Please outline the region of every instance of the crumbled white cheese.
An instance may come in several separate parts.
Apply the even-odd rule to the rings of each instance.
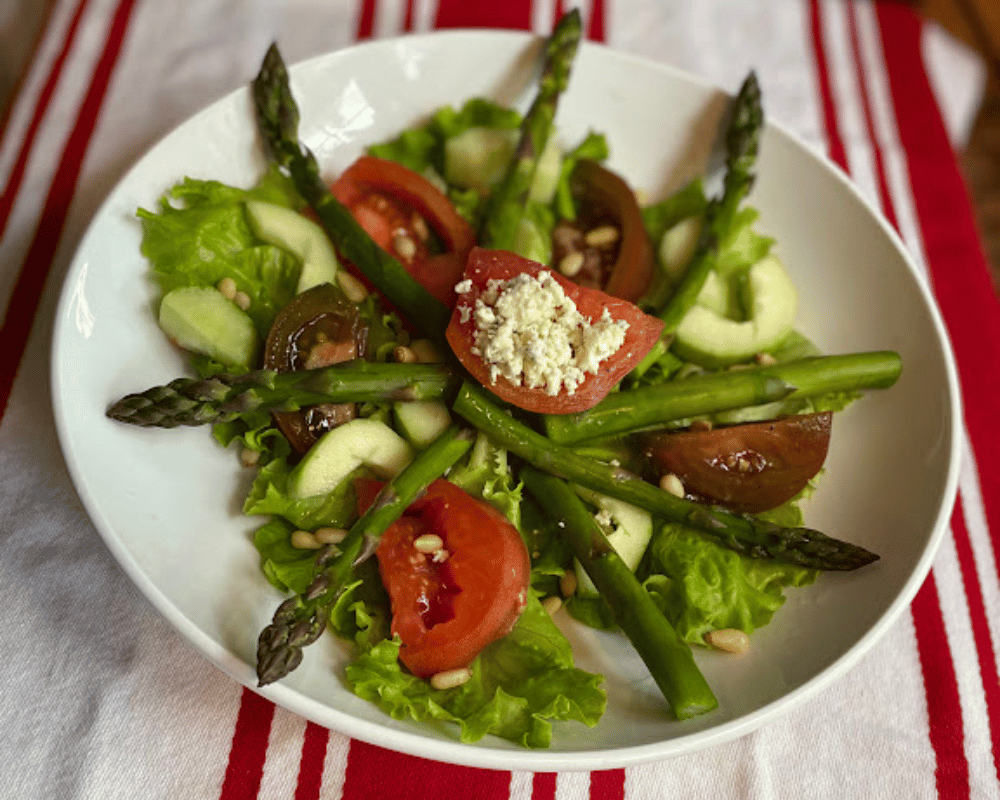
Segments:
[[[473,286],[471,279],[466,279],[455,285],[454,290],[457,294],[465,294],[471,291]]]
[[[623,320],[614,320],[606,308],[597,322],[584,317],[549,271],[541,271],[536,277],[523,273],[507,281],[489,280],[485,291],[476,301],[472,313],[475,326],[473,353],[481,355],[489,366],[491,381],[495,383],[499,375],[530,388],[544,388],[548,395],[555,396],[564,391],[571,396],[590,373],[596,374],[601,363],[619,350],[624,342],[628,323]]]

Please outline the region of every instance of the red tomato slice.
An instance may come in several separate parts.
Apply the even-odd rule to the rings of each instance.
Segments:
[[[423,679],[440,672],[468,666],[485,646],[507,634],[516,622],[526,602],[530,570],[529,555],[517,529],[498,511],[443,479],[437,479],[383,535],[376,554],[382,580],[390,596],[392,609],[392,632],[401,638],[400,661],[413,673]],[[413,542],[427,532],[441,538],[445,555],[441,559],[419,551]],[[360,503],[371,503],[371,486],[356,485]]]
[[[672,473],[681,479],[687,493],[695,499],[719,504],[736,511],[754,513],[777,507],[799,493],[823,465],[828,451],[832,412],[793,416],[777,420],[724,427],[709,430],[654,434],[647,438],[647,453],[660,474]]]
[[[450,306],[454,304],[455,296],[453,287],[461,278],[467,256],[475,242],[475,234],[468,222],[455,210],[447,196],[424,177],[395,162],[367,155],[361,157],[342,174],[331,188],[334,196],[349,209],[358,222],[381,248],[392,255],[438,299]],[[446,250],[442,253],[431,254],[428,249],[427,225],[439,237]]]
[[[446,338],[461,363],[477,380],[500,398],[528,411],[553,414],[573,413],[591,408],[608,394],[649,351],[658,339],[663,326],[663,321],[647,315],[631,303],[611,296],[596,289],[582,287],[542,265],[509,252],[473,248],[463,277],[471,282],[471,290],[460,295],[446,333]],[[516,384],[501,374],[492,381],[490,366],[475,350],[476,321],[474,311],[476,302],[487,290],[490,281],[507,281],[524,272],[535,277],[544,271],[549,272],[584,317],[597,321],[606,308],[613,320],[624,320],[628,325],[622,347],[601,363],[598,373],[589,373],[572,394],[564,388],[552,396],[545,387],[530,388],[522,384]]]

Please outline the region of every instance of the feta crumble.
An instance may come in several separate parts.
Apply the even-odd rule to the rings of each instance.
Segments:
[[[522,273],[507,281],[490,280],[470,312],[475,325],[473,353],[478,352],[489,366],[491,383],[501,376],[532,389],[543,388],[549,396],[557,396],[562,390],[572,396],[590,373],[596,374],[601,363],[622,347],[629,324],[623,320],[613,320],[606,307],[597,322],[584,317],[551,272],[542,270],[537,277]]]

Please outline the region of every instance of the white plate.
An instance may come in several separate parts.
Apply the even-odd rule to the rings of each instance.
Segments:
[[[496,738],[462,746],[452,730],[393,721],[343,687],[344,648],[330,635],[308,649],[303,667],[260,693],[313,721],[379,745],[439,760],[486,767],[531,770],[601,769],[639,763],[729,740],[773,719],[845,673],[913,599],[942,537],[956,491],[959,438],[959,394],[946,334],[927,288],[896,237],[845,179],[788,133],[771,124],[763,139],[758,182],[751,198],[801,293],[800,328],[830,353],[893,348],[904,357],[904,374],[894,389],[869,395],[837,418],[825,478],[806,510],[808,524],[883,554],[880,563],[855,574],[823,576],[814,587],[794,591],[772,624],[755,635],[751,652],[740,658],[702,651],[696,655],[721,704],[716,712],[682,724],[671,720],[642,664],[621,639],[568,625],[580,665],[607,675],[608,711],[597,729],[559,724],[550,751],[524,751]],[[250,186],[264,170],[247,90],[238,91],[198,114],[162,140],[126,175],[98,212],[67,274],[54,336],[53,393],[60,440],[76,487],[106,545],[158,610],[209,659],[239,682],[253,687],[255,640],[281,598],[263,579],[249,534],[259,522],[238,513],[249,479],[204,430],[147,431],[108,421],[103,412],[119,396],[170,380],[183,372],[183,363],[156,326],[135,209],[149,207],[184,174]],[[366,44],[301,63],[291,73],[302,113],[301,136],[331,175],[348,165],[366,145],[390,137],[439,106],[482,94],[525,107],[540,41],[521,33],[468,31],[431,34]],[[653,199],[707,167],[726,95],[665,66],[584,43],[558,117],[561,138],[573,144],[592,128],[606,132],[612,149],[610,165]]]

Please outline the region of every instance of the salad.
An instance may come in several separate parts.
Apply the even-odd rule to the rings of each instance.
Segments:
[[[783,603],[785,590],[814,582],[822,569],[859,569],[877,556],[804,527],[797,501],[813,490],[826,454],[834,414],[867,389],[889,387],[899,375],[899,358],[886,352],[825,356],[795,330],[795,290],[748,204],[763,115],[752,74],[735,99],[726,131],[727,175],[718,197],[695,182],[655,205],[640,207],[632,187],[605,166],[610,145],[599,132],[564,150],[553,128],[558,97],[566,88],[579,36],[579,17],[570,11],[549,39],[535,101],[524,114],[481,98],[436,111],[427,122],[375,146],[330,183],[297,138],[297,111],[279,53],[272,47],[253,86],[259,123],[273,166],[250,190],[192,178],[176,184],[155,210],[141,210],[143,249],[162,294],[158,315],[166,335],[189,352],[194,374],[119,400],[108,415],[128,423],[164,426],[204,424],[256,474],[243,511],[261,520],[254,537],[264,577],[288,596],[260,636],[257,669],[261,685],[284,678],[326,628],[349,643],[354,656],[343,677],[352,690],[397,718],[456,723],[464,742],[494,734],[529,747],[546,747],[556,719],[597,725],[606,704],[601,677],[580,669],[552,614],[629,637],[677,719],[712,711],[717,701],[693,660],[692,646],[740,652]]]

